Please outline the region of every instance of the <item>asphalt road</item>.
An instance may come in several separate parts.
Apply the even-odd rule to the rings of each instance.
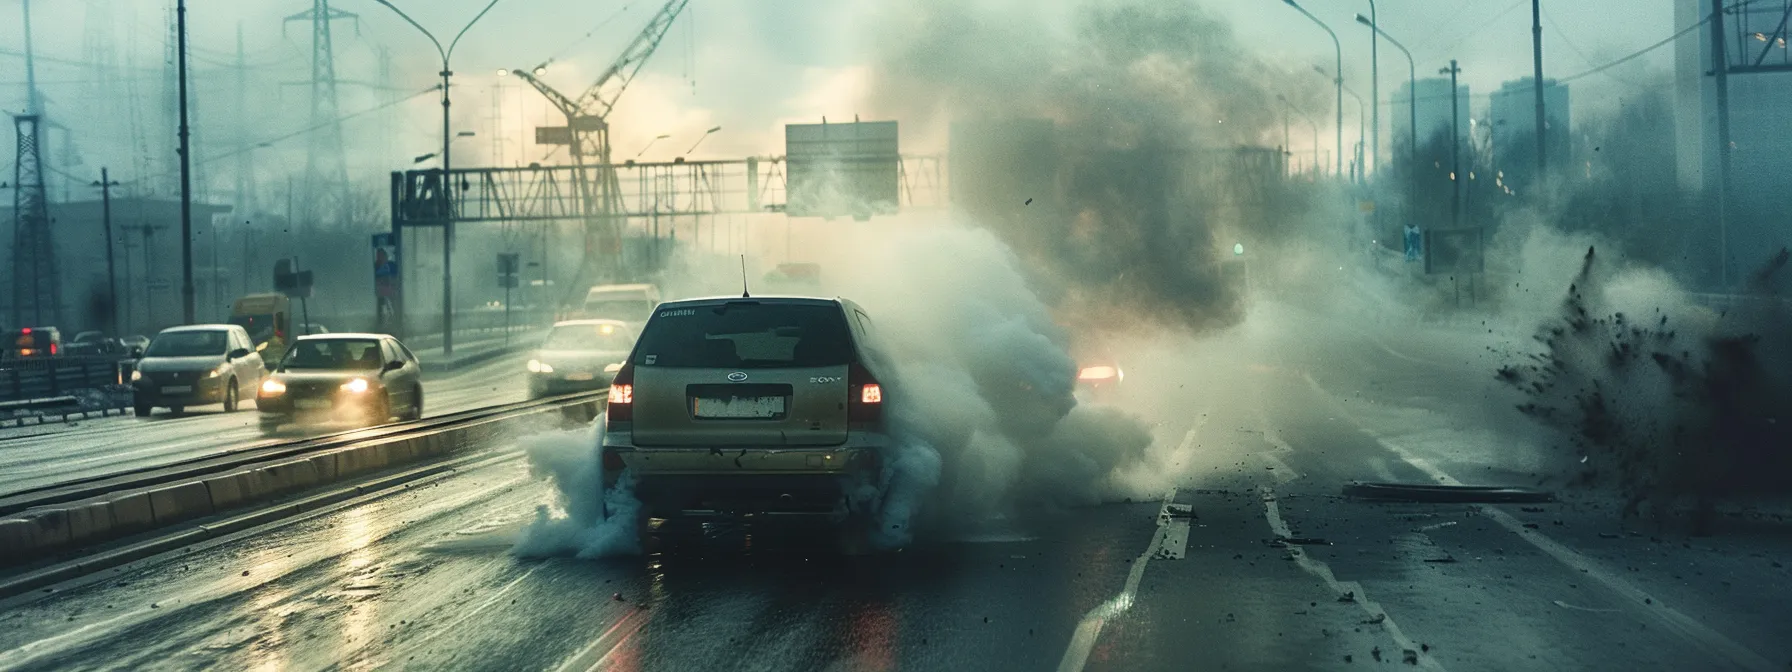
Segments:
[[[1324,327],[1325,316],[1280,311],[1201,350],[1169,343],[1135,356],[1181,352],[1181,359],[1133,368],[1123,402],[1156,423],[1159,467],[1174,470],[1176,488],[1162,497],[978,523],[979,533],[927,538],[900,554],[843,558],[802,530],[731,531],[638,558],[521,560],[507,553],[515,532],[549,496],[511,447],[494,447],[492,462],[389,497],[124,568],[0,604],[0,669],[218,669],[1075,670],[1346,669],[1381,666],[1463,670],[1570,669],[1786,669],[1792,665],[1792,577],[1783,565],[1792,553],[1785,524],[1738,517],[1707,539],[1623,526],[1604,497],[1585,492],[1545,505],[1373,504],[1343,500],[1338,486],[1353,479],[1506,484],[1540,480],[1555,459],[1506,411],[1483,354],[1496,335],[1395,326],[1363,330]]]
[[[120,471],[172,463],[202,457],[226,447],[270,444],[330,431],[341,431],[345,427],[284,428],[278,438],[266,438],[260,432],[252,400],[235,413],[224,413],[217,404],[192,408],[177,417],[162,408],[148,418],[112,416],[48,425],[36,425],[0,432],[0,495]],[[526,399],[526,383],[520,354],[449,374],[424,374],[426,416],[432,416]]]

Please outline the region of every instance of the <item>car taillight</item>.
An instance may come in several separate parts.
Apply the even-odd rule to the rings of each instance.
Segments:
[[[52,343],[50,346],[50,354],[53,356],[57,355],[59,351],[59,345]]]
[[[856,362],[849,367],[848,384],[848,422],[869,422],[881,419],[883,396],[881,384],[862,364]]]
[[[609,390],[607,408],[607,420],[612,423],[632,420],[633,383],[632,385],[634,368],[632,363],[625,363],[612,380]]]

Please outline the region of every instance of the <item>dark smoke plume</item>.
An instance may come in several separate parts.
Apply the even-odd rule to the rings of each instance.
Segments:
[[[1625,515],[1634,515],[1647,503],[1659,516],[1680,500],[1690,499],[1697,505],[1696,529],[1707,532],[1716,501],[1728,496],[1787,491],[1792,485],[1792,325],[1785,300],[1769,293],[1789,256],[1784,250],[1753,278],[1755,293],[1742,297],[1716,317],[1674,302],[1672,294],[1657,291],[1643,301],[1621,299],[1612,288],[1625,280],[1590,248],[1558,316],[1545,323],[1536,338],[1545,348],[1497,371],[1499,378],[1527,396],[1520,410],[1563,433],[1571,447],[1587,458],[1583,480],[1615,484],[1626,498]]]
[[[1217,267],[1232,245],[1218,236],[1261,225],[1263,212],[1249,210],[1276,199],[1240,185],[1274,182],[1281,176],[1281,153],[1265,148],[1255,164],[1237,148],[1261,146],[1279,117],[1276,92],[1264,87],[1274,70],[1250,57],[1222,21],[1191,4],[1174,2],[1091,3],[1071,12],[1072,35],[1065,36],[1044,17],[1052,9],[1014,4],[1000,11],[973,3],[940,0],[906,4],[874,73],[874,104],[909,124],[1050,122],[1050,148],[1020,159],[972,168],[968,162],[954,163],[954,199],[963,206],[987,190],[1011,189],[971,212],[985,226],[997,231],[1023,261],[1031,281],[1058,311],[1110,322],[1125,315],[1170,326],[1204,328],[1234,324],[1241,316],[1240,292]],[[1023,191],[1014,191],[1007,174],[1019,169],[1045,174]],[[1256,165],[1258,174],[1238,175],[1240,165]],[[1287,94],[1298,107],[1311,92]]]

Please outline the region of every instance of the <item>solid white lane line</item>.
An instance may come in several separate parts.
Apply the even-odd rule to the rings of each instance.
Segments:
[[[1355,604],[1359,605],[1372,619],[1378,619],[1385,632],[1404,650],[1418,654],[1419,666],[1431,670],[1444,670],[1442,666],[1404,633],[1395,620],[1377,603],[1369,598],[1366,590],[1360,583],[1339,581],[1326,563],[1308,556],[1302,547],[1290,545],[1286,549],[1303,570],[1320,579],[1339,597],[1351,592]],[[1273,534],[1280,538],[1291,538],[1293,534],[1279,512],[1279,506],[1273,489],[1263,485],[1260,489],[1266,517]]]
[[[1122,614],[1132,606],[1137,589],[1149,561],[1163,552],[1171,522],[1170,507],[1177,492],[1173,488],[1165,497],[1158,516],[1158,526],[1147,549],[1133,562],[1122,592],[1087,612],[1074,632],[1058,668],[1059,672],[1079,672],[1084,669],[1088,658],[1106,622]],[[1177,549],[1178,557],[1186,548],[1187,518],[1181,518],[1182,546]]]
[[[1623,578],[1609,571],[1596,561],[1556,541],[1539,531],[1523,527],[1523,523],[1499,508],[1489,505],[1476,505],[1478,511],[1559,562],[1590,577],[1631,602],[1635,609],[1656,616],[1663,624],[1709,654],[1725,659],[1738,668],[1766,671],[1783,669],[1757,653],[1700,622],[1671,607]],[[1306,382],[1357,428],[1441,485],[1464,485],[1456,479],[1406,448],[1381,436],[1361,422],[1353,413],[1315,381],[1310,375],[1306,375]]]

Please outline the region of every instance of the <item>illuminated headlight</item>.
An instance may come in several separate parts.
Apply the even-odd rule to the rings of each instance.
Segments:
[[[1078,380],[1089,381],[1123,380],[1123,373],[1119,368],[1111,366],[1094,366],[1081,369],[1078,376]]]
[[[348,392],[358,394],[366,392],[369,388],[369,384],[367,380],[362,378],[356,378],[340,386],[341,389]]]
[[[527,362],[527,369],[532,373],[552,373],[554,370],[552,366],[548,364],[535,359],[532,359]]]
[[[143,374],[141,370],[133,370],[131,374],[130,381],[135,382],[139,381],[143,378]]]
[[[264,381],[259,389],[261,396],[278,396],[285,393],[287,388],[281,381],[271,378]]]
[[[231,371],[231,365],[228,362],[221,364],[207,374],[207,378],[215,378],[225,375]]]

